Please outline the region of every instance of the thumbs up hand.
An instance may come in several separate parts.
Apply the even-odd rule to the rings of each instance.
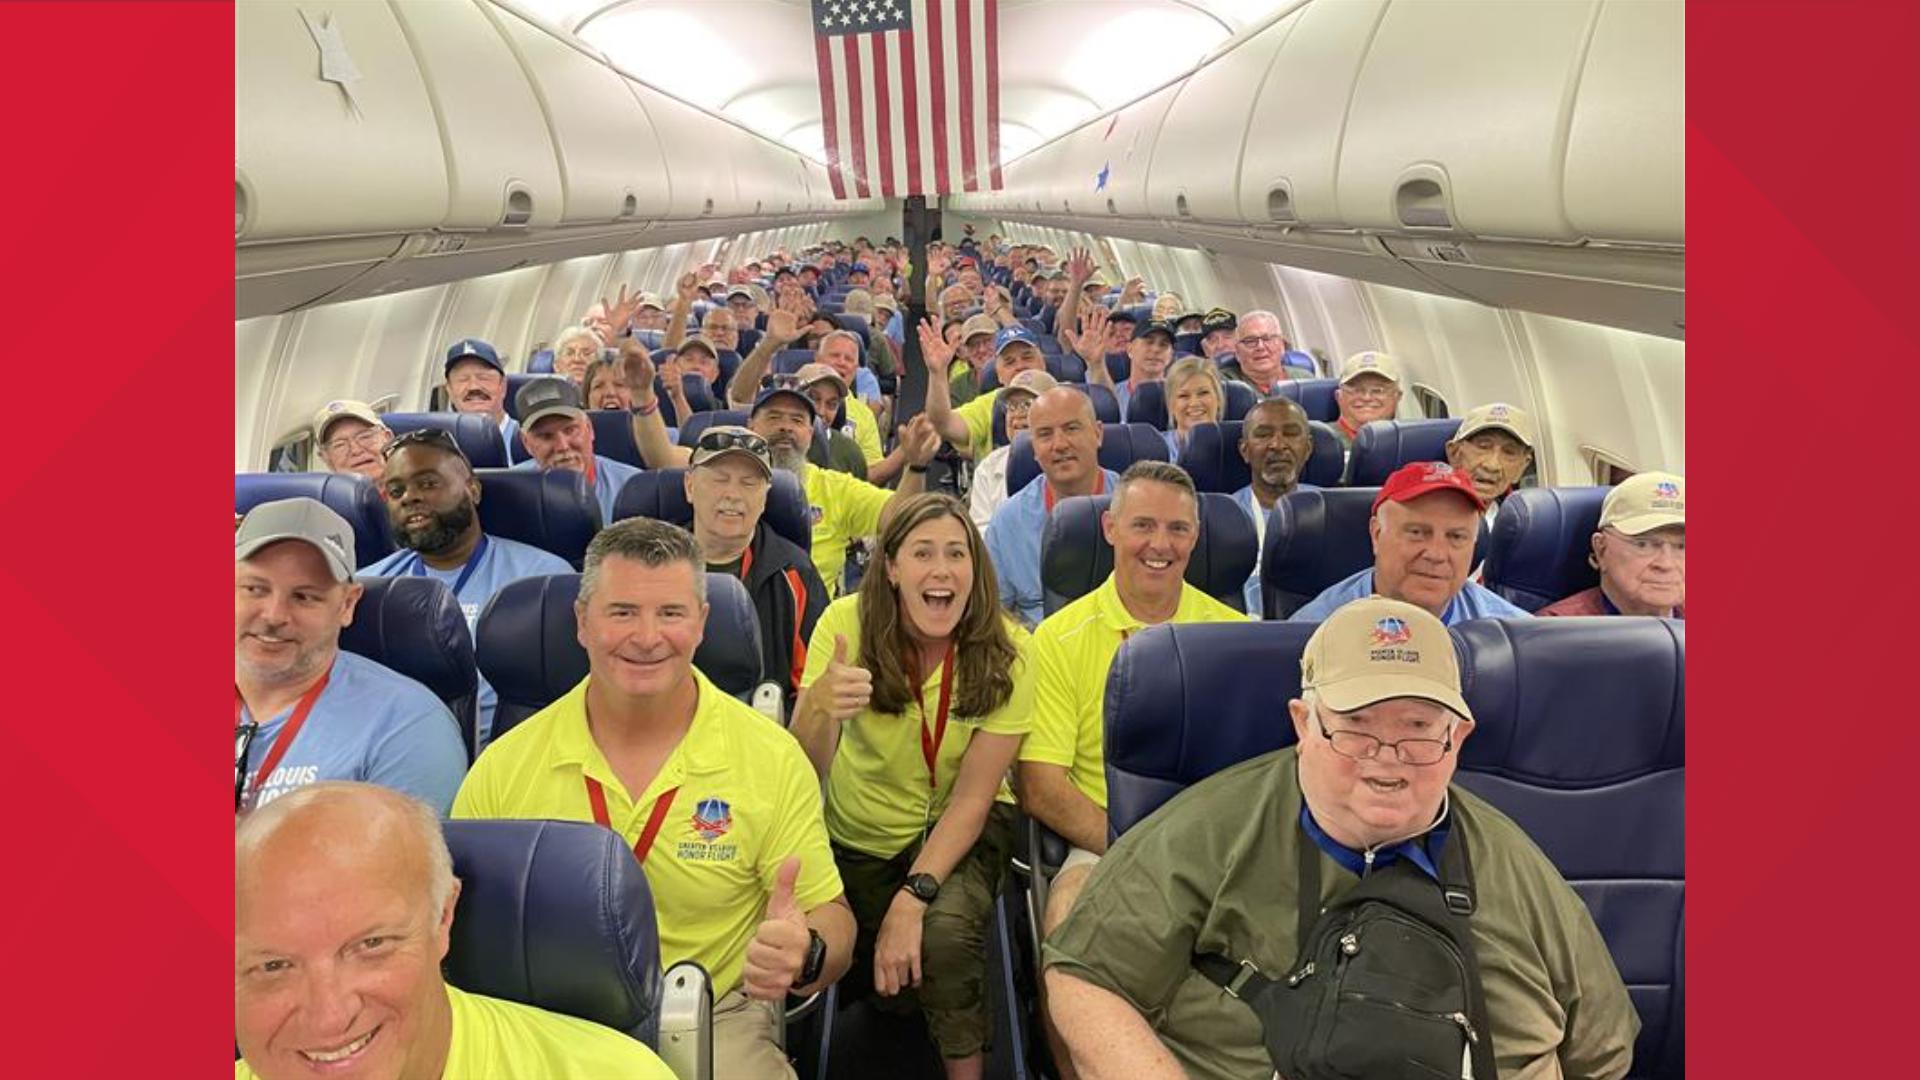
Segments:
[[[799,856],[790,856],[781,863],[761,922],[747,950],[743,975],[746,995],[759,1000],[781,1002],[796,984],[805,962],[811,939],[805,915],[795,900],[794,891],[802,864]]]
[[[853,662],[849,656],[849,647],[843,635],[836,635],[834,652],[827,668],[809,688],[835,722],[844,723],[859,715],[869,704],[872,694],[872,673]]]

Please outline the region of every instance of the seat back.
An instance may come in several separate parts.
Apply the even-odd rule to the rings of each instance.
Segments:
[[[386,413],[382,419],[397,437],[412,431],[433,428],[448,432],[474,468],[500,468],[510,464],[499,427],[488,417],[478,414],[451,412]]]
[[[1362,426],[1353,441],[1349,481],[1354,486],[1377,487],[1383,485],[1392,472],[1409,463],[1446,460],[1445,448],[1462,422],[1457,417],[1452,419],[1375,421]]]
[[[1542,620],[1471,620],[1451,630],[1461,656],[1465,698],[1477,721],[1474,732],[1461,746],[1457,781],[1510,816],[1545,853],[1588,905],[1643,1023],[1634,1053],[1634,1076],[1680,1077],[1683,1065],[1685,856],[1684,845],[1685,702],[1684,623],[1676,620],[1592,617]]]
[[[1066,382],[1061,384],[1086,394],[1092,401],[1096,417],[1104,424],[1116,424],[1121,422],[1119,405],[1111,389],[1102,385],[1079,382]],[[1004,395],[995,398],[992,408],[991,425],[993,445],[997,447],[1007,444]]]
[[[1190,432],[1179,462],[1189,473],[1200,490],[1232,494],[1251,483],[1250,470],[1239,450],[1244,420],[1230,420],[1221,423],[1196,425]],[[1337,436],[1329,425],[1310,421],[1313,449],[1298,479],[1300,483],[1321,487],[1337,486],[1344,467],[1343,451]]]
[[[449,982],[469,992],[518,1002],[599,1023],[652,1045],[657,1039],[662,987],[661,961],[653,898],[645,876],[625,841],[610,829],[592,823],[530,820],[462,820],[444,822],[443,829],[461,885],[444,970]]]
[[[519,390],[528,383],[540,379],[556,379],[564,377],[550,371],[542,373],[530,372],[512,373],[506,374],[506,398],[504,404],[506,412],[516,421],[521,419],[517,402]]]
[[[632,431],[632,416],[624,410],[591,410],[587,413],[594,430],[594,454],[643,469],[646,465]],[[514,464],[532,459],[523,441],[516,438],[513,442],[511,456]]]
[[[685,467],[644,472],[629,479],[616,497],[614,508],[615,521],[631,517],[644,517],[668,522],[692,530],[693,509],[685,493]],[[796,544],[803,550],[810,551],[811,515],[806,494],[797,478],[784,471],[776,470],[762,515],[773,532]]]
[[[1098,464],[1119,474],[1136,460],[1169,460],[1168,448],[1160,432],[1145,424],[1104,424],[1102,441],[1098,454]],[[1006,476],[1009,496],[1018,492],[1042,472],[1034,455],[1029,434],[1023,432],[1012,441]]]
[[[709,426],[745,426],[751,410],[743,409],[725,409],[695,413],[682,421],[679,427],[678,441],[680,446],[691,448],[696,445],[700,434]]]
[[[813,361],[815,357],[814,350],[803,348],[783,348],[775,352],[772,361],[771,370],[777,374],[790,374],[798,372],[800,368]]]
[[[1484,570],[1485,586],[1529,613],[1599,583],[1598,572],[1587,560],[1604,501],[1611,487],[1535,488],[1519,489],[1506,496],[1494,521]]]
[[[1144,383],[1133,391],[1128,401],[1126,419],[1130,422],[1147,423],[1162,431],[1170,429],[1164,382]],[[1260,399],[1258,392],[1249,385],[1235,381],[1224,381],[1221,386],[1224,396],[1223,419],[1229,421],[1241,421]]]
[[[1285,703],[1299,694],[1299,658],[1315,626],[1280,622],[1158,625],[1131,636],[1120,648],[1109,671],[1105,708],[1105,763],[1110,837],[1118,837],[1183,789],[1231,765],[1292,744],[1296,736]]]
[[[1192,355],[1202,355],[1203,351],[1202,347],[1203,333],[1195,331],[1176,334],[1174,338],[1174,354],[1176,358]]]
[[[354,531],[356,567],[365,567],[392,553],[395,545],[390,533],[386,507],[375,486],[368,478],[356,473],[258,473],[235,475],[235,513],[244,514],[260,503],[299,497],[312,498],[338,513]]]
[[[1301,404],[1309,419],[1329,423],[1336,421],[1339,414],[1338,405],[1334,396],[1337,380],[1329,378],[1315,379],[1283,380],[1275,384],[1274,395],[1290,398]]]
[[[445,703],[458,724],[470,762],[476,753],[477,678],[472,636],[459,603],[446,583],[432,577],[358,577],[363,593],[354,610],[352,622],[340,632],[339,647],[364,657],[422,684]]]
[[[567,693],[589,673],[589,659],[577,640],[574,606],[581,578],[577,574],[531,577],[512,582],[495,595],[481,615],[477,630],[476,655],[479,669],[499,695],[492,733],[493,740]],[[757,616],[743,584],[728,574],[707,574],[709,614],[701,645],[695,651],[693,662],[721,691],[746,700],[761,682],[762,664]]]
[[[479,521],[484,532],[533,545],[581,567],[588,542],[601,526],[599,504],[582,473],[566,470],[478,469],[476,475],[481,487]]]
[[[1114,570],[1114,554],[1101,529],[1101,514],[1111,506],[1111,494],[1070,497],[1057,503],[1043,530],[1041,568],[1044,610],[1048,615],[1098,587]],[[1254,568],[1257,547],[1253,523],[1229,495],[1211,493],[1200,494],[1198,536],[1183,577],[1189,583],[1238,610],[1245,610],[1244,584]]]
[[[1325,589],[1374,563],[1368,523],[1378,488],[1329,489],[1297,489],[1279,498],[1270,514],[1260,563],[1264,614],[1267,619],[1285,619]],[[1477,519],[1475,548],[1471,565],[1478,565],[1488,549],[1488,530],[1483,517]]]

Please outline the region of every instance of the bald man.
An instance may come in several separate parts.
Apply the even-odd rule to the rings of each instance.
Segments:
[[[646,1045],[608,1027],[520,1004],[467,993],[445,983],[441,974],[460,888],[434,809],[388,789],[362,783],[328,782],[307,786],[244,816],[236,828],[236,1036],[242,1059],[235,1065],[235,1080],[302,1078],[325,1074],[447,1080],[484,1075],[586,1080],[610,1076],[671,1080],[671,1073]]]
[[[1041,475],[1013,494],[993,514],[984,538],[996,573],[1002,604],[1031,628],[1044,617],[1041,577],[1041,539],[1047,518],[1059,498],[1108,492],[1120,477],[1098,465],[1103,432],[1088,395],[1070,387],[1060,386],[1037,395],[1028,413],[1028,434]]]

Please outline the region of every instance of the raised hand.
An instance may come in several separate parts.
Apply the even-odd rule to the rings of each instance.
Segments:
[[[939,329],[930,317],[922,320],[919,329],[922,356],[929,372],[934,377],[945,378],[954,356],[955,348],[945,341]]]
[[[1076,340],[1068,342],[1076,353],[1091,367],[1097,363],[1104,364],[1107,351],[1106,342],[1106,332],[1111,313],[1102,305],[1095,304],[1089,306],[1080,317],[1081,326]]]
[[[827,668],[808,689],[815,698],[823,701],[830,717],[837,722],[844,723],[861,714],[868,707],[872,692],[872,672],[852,662],[844,635],[836,635],[834,651]]]
[[[690,271],[685,273],[677,280],[676,287],[678,298],[690,304],[697,294],[699,283],[699,276],[694,272]]]
[[[650,351],[636,340],[628,339],[622,346],[622,364],[634,405],[641,408],[652,403],[656,397],[654,389],[656,370],[650,356]]]
[[[898,433],[899,445],[904,448],[910,465],[923,468],[933,459],[939,449],[940,436],[925,413],[916,414],[907,424],[899,426]]]
[[[1118,302],[1122,307],[1137,302],[1144,297],[1145,287],[1144,279],[1138,276],[1132,276],[1124,284],[1123,290]]]
[[[1091,278],[1095,269],[1091,253],[1088,249],[1080,248],[1073,250],[1068,261],[1069,278],[1076,290]]]
[[[802,864],[800,856],[790,856],[781,863],[763,917],[747,950],[743,978],[747,996],[764,1001],[782,1001],[796,984],[804,965],[810,941],[805,915],[795,900],[794,889]]]
[[[800,326],[798,318],[794,311],[783,309],[770,312],[765,330],[767,337],[778,345],[785,345],[797,339],[800,335]]]

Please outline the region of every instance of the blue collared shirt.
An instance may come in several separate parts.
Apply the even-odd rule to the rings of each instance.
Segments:
[[[1260,509],[1250,483],[1233,493],[1232,497],[1253,520],[1256,530],[1256,558],[1253,570],[1244,588],[1246,611],[1255,618],[1264,618],[1263,596],[1261,584],[1261,561],[1263,557],[1265,533],[1270,513]],[[1317,485],[1297,484],[1291,490],[1317,490]]]
[[[610,524],[614,519],[614,504],[620,489],[626,481],[643,470],[599,455],[594,455],[595,473],[592,484],[593,494],[600,508],[602,525]],[[512,467],[519,470],[534,471],[542,469],[537,461],[531,458]]]
[[[876,375],[864,365],[857,368],[853,388],[856,396],[871,405],[883,400]]]
[[[1486,588],[1468,581],[1440,615],[1443,624],[1450,627],[1471,619],[1531,617],[1529,613],[1512,604]],[[1330,587],[1290,616],[1289,621],[1321,621],[1338,608],[1351,601],[1373,595],[1373,570],[1367,568]]]
[[[1047,520],[1045,475],[1041,474],[994,511],[985,534],[987,550],[996,574],[1002,605],[1030,627],[1038,624],[1044,616],[1044,592],[1040,576],[1042,536]],[[1120,477],[1112,471],[1103,468],[1104,491],[1111,492]]]
[[[1450,802],[1444,803],[1437,824],[1419,836],[1373,850],[1372,870],[1380,870],[1402,858],[1407,859],[1436,881],[1441,879],[1434,859],[1442,850],[1450,834]],[[1300,819],[1303,829],[1318,847],[1344,868],[1358,876],[1364,876],[1367,871],[1366,852],[1347,847],[1327,834],[1316,821],[1303,800]]]

